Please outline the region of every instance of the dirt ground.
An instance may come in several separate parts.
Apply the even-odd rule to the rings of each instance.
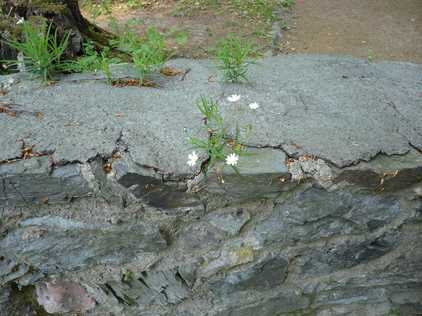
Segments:
[[[290,51],[305,53],[317,53],[344,54],[367,58],[369,53],[376,60],[398,60],[422,63],[422,0],[296,0],[295,12],[291,31],[287,32],[285,38]]]
[[[135,19],[144,22],[133,27],[138,33],[142,33],[146,27],[152,26],[156,27],[159,31],[167,35],[167,40],[174,51],[176,56],[183,57],[203,58],[213,54],[213,50],[220,39],[231,33],[233,33],[249,39],[264,51],[271,49],[271,23],[263,23],[262,21],[245,18],[236,13],[236,11],[224,6],[215,8],[208,8],[201,10],[195,10],[192,14],[186,15],[175,15],[176,0],[160,0],[155,4],[144,8],[132,9],[119,5],[113,7],[112,16],[122,25],[127,22]],[[100,16],[94,22],[104,28],[110,30],[106,16]],[[186,43],[177,43],[177,38],[184,34],[186,37]],[[89,18],[88,12],[84,11],[85,16]]]
[[[422,0],[296,0],[294,7],[283,15],[285,19],[282,25],[286,26],[279,49],[280,53],[306,53],[343,54],[363,58],[370,58],[374,60],[396,60],[422,63]],[[204,57],[211,55],[217,41],[229,33],[235,33],[249,38],[260,46],[262,51],[271,50],[271,23],[263,23],[242,17],[236,12],[226,7],[204,9],[187,16],[174,16],[175,0],[161,0],[155,5],[139,9],[131,9],[116,5],[113,9],[113,15],[121,25],[132,18],[144,20],[144,25],[136,26],[139,33],[147,26],[153,25],[168,35],[168,39],[177,56]],[[107,23],[105,17],[99,17],[96,22],[107,29]],[[185,42],[176,39],[185,36]]]

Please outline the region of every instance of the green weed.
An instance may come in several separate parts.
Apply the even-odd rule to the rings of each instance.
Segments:
[[[189,33],[186,31],[180,31],[175,29],[171,29],[164,35],[168,38],[174,39],[177,45],[182,46],[184,46],[188,41],[189,37]]]
[[[126,3],[128,7],[134,9],[138,8],[143,7],[142,1],[138,0],[126,0]]]
[[[102,15],[106,15],[110,16],[112,12],[112,7],[113,1],[111,0],[84,0],[83,3],[83,7],[87,10],[91,17],[94,21],[100,16]]]
[[[149,28],[144,36],[141,40],[141,43],[138,49],[132,49],[131,54],[135,67],[138,73],[141,84],[148,75],[152,72],[158,70],[162,66],[165,61],[167,57],[165,46],[165,42],[163,36],[154,28]]]
[[[197,107],[203,116],[203,120],[208,137],[205,141],[194,136],[190,136],[189,140],[196,150],[198,149],[206,153],[209,157],[206,171],[214,167],[217,162],[224,162],[229,154],[233,154],[237,156],[240,156],[245,154],[240,141],[240,129],[236,127],[236,132],[234,136],[229,136],[225,127],[222,115],[221,114],[217,102],[202,96],[201,98],[197,103]],[[234,165],[230,166],[238,173],[238,168]]]
[[[158,70],[167,59],[167,54],[165,41],[160,32],[153,27],[148,28],[144,35],[140,37],[132,30],[134,26],[143,22],[138,20],[134,20],[130,21],[123,26],[123,28],[119,27],[114,19],[110,19],[110,23],[112,23],[112,29],[119,34],[118,38],[110,42],[110,44],[120,50],[125,52],[130,56],[139,76],[141,86],[147,76],[152,72]]]
[[[28,22],[24,22],[22,25],[23,29],[22,32],[23,36],[22,40],[15,38],[6,43],[23,54],[23,60],[20,60],[9,63],[15,65],[23,64],[28,71],[37,75],[45,82],[51,79],[54,73],[60,69],[62,56],[68,45],[69,33],[66,33],[59,41],[57,31],[52,32],[52,24],[46,25],[48,24],[44,21],[39,25],[34,25]]]
[[[94,46],[92,42],[86,42],[83,46],[83,56],[76,60],[66,61],[61,67],[64,72],[70,72],[75,73],[89,71],[96,71],[100,69],[99,56],[98,52],[96,51]]]
[[[372,49],[368,49],[368,54],[367,58],[369,63],[370,63],[374,62],[375,58],[375,55],[373,50]]]
[[[230,4],[237,12],[246,17],[250,19],[259,20],[266,22],[273,21],[275,18],[274,13],[280,4],[280,0],[230,0]]]
[[[274,13],[277,8],[285,2],[289,4],[294,0],[179,0],[174,11],[174,15],[191,15],[196,11],[208,9],[218,10],[222,10],[225,8],[229,8],[237,14],[254,20],[271,21],[275,19]]]
[[[100,60],[99,58],[100,64],[100,66],[103,73],[106,77],[106,79],[107,83],[111,85],[113,82],[112,78],[112,74],[110,68],[111,63],[113,63],[113,59],[109,58],[108,55],[108,50],[104,49],[100,54]]]
[[[130,269],[123,268],[122,271],[122,279],[121,277],[122,282],[126,283],[130,283],[135,279],[135,275],[134,275],[133,271],[129,270]]]
[[[112,74],[110,69],[110,65],[121,61],[117,58],[109,57],[110,48],[106,47],[101,50],[101,52],[97,52],[92,42],[88,42],[84,44],[84,55],[76,60],[68,61],[63,64],[61,68],[63,71],[75,73],[93,71],[102,71],[106,77],[107,83],[112,84]]]
[[[244,41],[232,35],[230,35],[217,44],[217,59],[219,63],[218,67],[222,72],[224,80],[230,82],[238,82],[242,80],[247,80],[248,65],[255,63],[253,59],[256,54],[256,50],[250,42],[245,40]]]
[[[179,1],[178,1],[173,11],[173,14],[177,16],[188,16],[192,15],[195,11],[202,10],[209,8],[214,8],[214,9],[218,7],[220,3],[220,0],[181,0]]]
[[[110,41],[110,45],[114,46],[119,50],[130,54],[135,51],[140,47],[141,43],[141,39],[138,34],[136,34],[132,29],[140,24],[144,23],[143,20],[135,19],[130,20],[122,26],[119,26],[115,18],[111,17],[109,19],[109,25],[113,33],[118,35],[118,38]]]

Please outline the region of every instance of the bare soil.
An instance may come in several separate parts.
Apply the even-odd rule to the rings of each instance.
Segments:
[[[422,0],[417,0],[296,0],[295,12],[290,31],[285,34],[285,51],[303,53],[345,54],[357,57],[367,58],[370,53],[377,60],[398,60],[422,63]]]
[[[284,12],[283,17],[286,28],[283,32],[282,40],[277,50],[282,53],[302,53],[343,54],[363,58],[371,58],[375,60],[396,60],[422,63],[422,0],[297,0],[292,11]],[[250,39],[259,45],[262,51],[271,50],[271,24],[242,17],[239,13],[227,7],[212,8],[195,11],[191,15],[185,16],[173,15],[177,0],[160,0],[145,8],[133,9],[117,6],[113,7],[113,15],[121,25],[133,18],[143,20],[145,24],[137,26],[136,30],[140,33],[148,26],[154,26],[163,32],[169,34],[169,46],[175,51],[176,55],[197,58],[210,56],[217,41],[229,33],[235,33]],[[181,34],[187,34],[187,42],[179,45],[172,34]],[[105,17],[99,17],[96,22],[107,29],[107,21]]]
[[[261,51],[265,51],[271,49],[271,23],[265,23],[262,21],[249,19],[242,16],[236,12],[231,8],[225,6],[194,11],[193,14],[185,15],[175,15],[176,0],[160,0],[145,8],[136,9],[132,9],[119,5],[114,6],[112,14],[115,19],[122,25],[127,22],[134,19],[142,20],[144,24],[140,24],[134,28],[140,34],[144,31],[146,27],[154,26],[161,32],[168,35],[169,48],[173,49],[177,56],[184,57],[203,58],[213,54],[213,50],[220,39],[232,33],[249,39],[260,47]],[[102,27],[109,30],[108,19],[104,16],[100,16],[95,22]],[[178,34],[185,33],[188,41],[184,44],[178,44],[176,40]],[[88,13],[84,11],[84,15],[89,19]]]

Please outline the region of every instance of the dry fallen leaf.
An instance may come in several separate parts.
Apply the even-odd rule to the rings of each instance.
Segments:
[[[383,177],[395,177],[399,174],[399,170],[394,171],[396,172],[388,172],[384,173]]]
[[[34,147],[30,147],[24,146],[22,149],[21,155],[22,159],[30,159],[33,155],[34,157],[33,148]]]
[[[119,151],[114,151],[112,154],[112,159],[115,160],[116,160],[121,158],[121,155]]]
[[[0,113],[4,113],[10,116],[15,117],[17,116],[17,112],[13,110],[8,106],[5,104],[0,104]]]
[[[166,76],[175,76],[183,73],[183,71],[179,69],[168,67],[164,67],[160,69],[160,73]]]
[[[317,160],[317,157],[314,155],[304,154],[306,155],[304,155],[298,158],[300,159],[298,160],[305,161]]]
[[[113,81],[112,85],[116,87],[123,87],[138,86],[149,87],[155,87],[157,86],[156,83],[150,80],[144,79],[142,82],[138,79],[121,79]]]
[[[156,87],[157,85],[156,83],[150,80],[148,80],[144,79],[141,84],[141,86],[146,87]]]
[[[112,170],[112,164],[110,163],[106,163],[105,165],[104,163],[103,169],[106,173],[110,173]]]
[[[296,162],[295,161],[293,158],[288,158],[286,162],[286,165],[289,167]]]

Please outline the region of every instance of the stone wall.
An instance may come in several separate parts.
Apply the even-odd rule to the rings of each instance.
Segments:
[[[299,56],[265,60],[252,72],[257,86],[228,86],[207,81],[214,69],[208,62],[174,61],[173,66],[191,68],[192,75],[182,82],[177,78],[162,78],[162,89],[108,88],[99,77],[66,77],[54,86],[41,87],[18,76],[8,93],[0,99],[16,115],[0,112],[0,126],[6,127],[0,138],[3,150],[0,157],[0,315],[38,315],[51,314],[172,316],[397,315],[415,316],[422,314],[422,132],[418,119],[422,97],[417,87],[422,81],[422,67],[409,64],[369,64],[348,58]],[[257,130],[245,146],[251,154],[240,158],[238,174],[225,167],[221,173],[186,166],[186,161],[190,148],[185,134],[203,124],[194,106],[196,96],[206,93],[219,99],[229,129],[235,122],[250,122]],[[224,102],[227,95],[237,91],[248,100],[257,100],[261,106],[255,113],[244,111],[242,103],[231,105]]]

